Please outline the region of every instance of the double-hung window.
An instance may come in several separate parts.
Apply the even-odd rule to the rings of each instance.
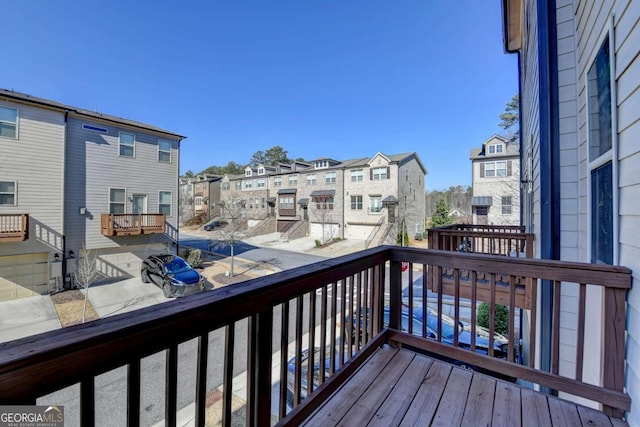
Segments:
[[[244,189],[251,189],[253,186],[253,181],[251,180],[247,180],[245,181],[244,182]]]
[[[363,208],[363,197],[360,195],[356,196],[351,196],[351,210],[362,210]]]
[[[505,215],[511,215],[512,213],[512,197],[510,196],[502,196],[501,198],[502,214]]]
[[[171,163],[171,148],[172,144],[171,141],[159,139],[158,142],[158,162],[164,162]]]
[[[257,186],[258,188],[262,188],[266,187],[266,179],[264,178],[262,178],[257,180]]]
[[[3,106],[0,106],[0,137],[3,137],[17,139],[18,135],[18,110],[16,109]]]
[[[119,137],[119,155],[126,157],[135,157],[135,134],[132,133],[120,132]]]
[[[588,140],[589,161],[588,166],[590,173],[591,259],[592,263],[614,264],[614,232],[615,204],[614,161],[615,157],[613,139],[615,135],[612,117],[612,64],[609,37],[607,36],[598,51],[587,73]]]
[[[109,191],[109,213],[114,214],[120,214],[125,213],[125,201],[126,191],[125,189],[111,188]]]
[[[274,187],[281,187],[282,183],[282,178],[280,177],[275,177],[274,180]]]
[[[228,182],[223,182],[222,185],[222,190],[230,190],[230,183]]]
[[[351,182],[362,182],[363,180],[363,170],[361,169],[351,170]]]
[[[17,185],[15,181],[0,181],[0,205],[11,206],[17,205]]]
[[[307,174],[306,181],[307,185],[315,185],[316,183],[316,175],[314,174],[309,174],[308,176]]]
[[[336,183],[336,172],[326,172],[325,175],[325,182],[328,184],[332,183]]]
[[[297,186],[298,180],[298,175],[292,175],[290,176],[289,177],[289,185],[292,186]]]
[[[159,191],[159,213],[164,214],[167,216],[171,216],[171,209],[172,195],[170,191]]]
[[[381,196],[370,196],[370,200],[369,209],[370,213],[377,213],[381,212],[382,208],[382,203]]]
[[[377,168],[373,168],[372,175],[372,179],[375,180],[384,180],[388,179],[388,168],[386,167],[375,167]]]

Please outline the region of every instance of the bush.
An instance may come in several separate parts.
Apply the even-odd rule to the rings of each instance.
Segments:
[[[494,324],[496,333],[505,334],[508,332],[509,324],[509,309],[505,306],[496,304],[495,309],[495,319]],[[490,308],[488,303],[483,302],[478,306],[477,319],[477,324],[483,327],[489,328],[490,318]]]
[[[398,233],[397,238],[397,244],[403,246],[409,246],[409,237],[408,233],[404,232],[406,233]],[[404,243],[403,241],[404,239]]]
[[[187,260],[186,260],[191,266],[195,268],[199,268],[201,266],[202,262],[202,254],[200,249],[190,249],[187,253]]]
[[[316,239],[315,242],[315,246],[318,247],[322,246],[322,244],[320,240]]]

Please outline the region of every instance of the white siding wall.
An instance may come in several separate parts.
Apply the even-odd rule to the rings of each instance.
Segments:
[[[0,181],[17,181],[17,206],[0,206],[0,213],[6,214],[29,213],[29,239],[23,242],[0,244],[0,255],[13,255],[43,252],[62,252],[63,244],[63,198],[64,134],[65,126],[63,113],[43,108],[34,107],[2,100],[0,105],[19,109],[19,122],[18,139],[0,138]]]
[[[137,236],[107,237],[101,234],[101,214],[109,212],[109,188],[126,188],[126,198],[125,212],[132,213],[132,202],[130,198],[133,194],[147,194],[147,213],[159,213],[159,191],[170,191],[172,195],[171,215],[166,218],[170,227],[177,228],[178,216],[178,141],[174,141],[171,152],[171,163],[158,161],[158,139],[169,139],[137,130],[119,128],[109,124],[86,120],[82,117],[69,118],[66,169],[67,189],[66,202],[67,248],[79,253],[84,241],[87,249],[103,249],[124,246],[165,243],[169,240],[165,234],[156,234]],[[135,158],[119,156],[119,131],[135,133]],[[108,129],[106,134],[81,128],[84,123]],[[86,207],[86,214],[82,215],[79,210]]]
[[[398,169],[398,193],[397,197],[399,202],[398,215],[398,220],[404,216],[409,237],[414,238],[417,232],[423,233],[425,229],[425,174],[415,158],[411,158],[409,161],[401,164]]]

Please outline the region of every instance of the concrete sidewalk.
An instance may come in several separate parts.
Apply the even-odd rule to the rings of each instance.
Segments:
[[[42,296],[38,295],[14,300],[0,302],[0,342],[5,342],[57,329],[61,327],[59,320],[49,295]]]
[[[365,249],[365,241],[352,239],[337,240],[327,245],[320,247],[316,246],[316,239],[311,237],[305,237],[292,240],[285,240],[281,239],[281,233],[277,232],[264,235],[254,236],[243,240],[255,246],[266,247],[296,252],[300,252],[332,258],[356,252]]]

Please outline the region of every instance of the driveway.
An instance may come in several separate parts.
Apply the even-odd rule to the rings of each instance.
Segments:
[[[164,297],[162,291],[158,287],[151,283],[144,283],[138,278],[133,278],[120,281],[108,283],[103,285],[89,287],[88,300],[101,318],[134,310],[172,300]]]
[[[52,302],[48,295],[42,296],[34,296],[7,301],[0,302],[0,342],[4,342],[11,341],[16,339],[41,333],[60,328],[60,324]]]

